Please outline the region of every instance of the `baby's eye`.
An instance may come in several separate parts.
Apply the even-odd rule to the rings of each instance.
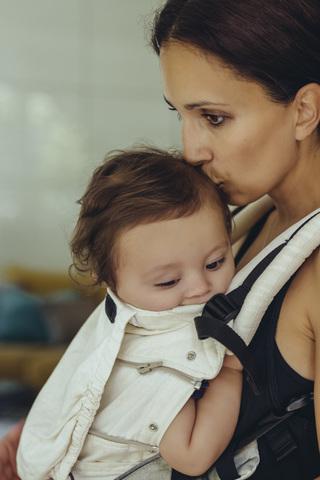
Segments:
[[[180,280],[171,280],[166,282],[155,284],[156,287],[161,287],[163,288],[168,287],[172,287],[176,285],[179,281]]]
[[[223,263],[225,259],[223,258],[217,261],[215,261],[207,265],[206,264],[206,269],[211,270],[215,270],[219,268],[222,263]]]

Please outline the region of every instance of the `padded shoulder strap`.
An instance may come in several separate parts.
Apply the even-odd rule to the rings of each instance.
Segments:
[[[260,199],[255,202],[248,205],[242,208],[235,208],[232,210],[233,222],[232,238],[231,239],[233,245],[240,240],[243,239],[259,220],[269,211],[274,207],[272,200],[266,195]]]
[[[254,335],[265,312],[275,296],[298,269],[320,244],[320,209],[318,209],[285,231],[272,242],[254,259],[235,276],[228,293],[234,301],[238,294],[237,288],[241,285],[245,285],[252,272],[256,271],[259,274],[252,284],[242,304],[241,309],[234,324],[234,330],[239,334],[246,344],[249,344]],[[279,250],[270,263],[265,269],[262,260],[278,248]]]
[[[195,324],[199,338],[204,339],[211,337],[216,339],[235,355],[241,362],[246,373],[248,383],[250,384],[254,393],[258,396],[259,392],[256,378],[254,365],[246,345],[242,338],[227,324],[236,318],[247,295],[256,280],[283,248],[285,243],[277,247],[264,258],[258,264],[239,287],[226,295],[222,294],[218,294],[214,296],[206,303],[201,316],[195,318]]]
[[[225,295],[221,294],[215,295],[205,306],[201,316],[196,318],[195,322],[199,338],[204,339],[210,337],[214,338],[224,345],[236,355],[243,365],[247,378],[255,394],[259,393],[255,376],[254,367],[246,347],[256,330],[265,311],[276,294],[320,243],[320,209],[296,224],[270,244],[268,251],[264,256],[260,255],[256,264],[250,263],[252,269],[239,286]],[[233,331],[227,324],[235,319]],[[243,314],[244,307],[247,312],[250,308],[253,315]],[[259,312],[255,315],[253,309]],[[249,303],[249,307],[245,305]]]

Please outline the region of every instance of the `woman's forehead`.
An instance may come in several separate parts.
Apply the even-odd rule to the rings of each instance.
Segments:
[[[224,66],[221,61],[213,56],[205,55],[195,49],[178,44],[174,44],[162,48],[160,55],[160,66],[164,96],[167,103],[177,108],[174,102],[179,102],[179,108],[183,107],[188,110],[196,108],[204,108],[219,107],[224,108],[235,102],[240,103],[246,103],[248,96],[265,95],[263,89],[257,83],[246,80],[236,76],[232,70]]]

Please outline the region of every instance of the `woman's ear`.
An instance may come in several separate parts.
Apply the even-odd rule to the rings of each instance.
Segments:
[[[296,138],[296,140],[303,140],[312,134],[316,129],[320,121],[320,85],[314,83],[306,85],[299,90],[295,98],[295,102],[297,106]]]

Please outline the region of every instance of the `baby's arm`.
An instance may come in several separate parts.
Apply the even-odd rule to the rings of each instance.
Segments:
[[[160,452],[165,461],[174,468],[182,473],[193,476],[200,475],[206,471],[217,459],[227,447],[233,435],[237,423],[240,405],[242,386],[242,369],[237,368],[237,363],[230,361],[229,365],[235,365],[235,368],[223,366],[217,377],[210,381],[202,398],[197,401],[191,398],[180,411],[167,430],[160,443]]]

